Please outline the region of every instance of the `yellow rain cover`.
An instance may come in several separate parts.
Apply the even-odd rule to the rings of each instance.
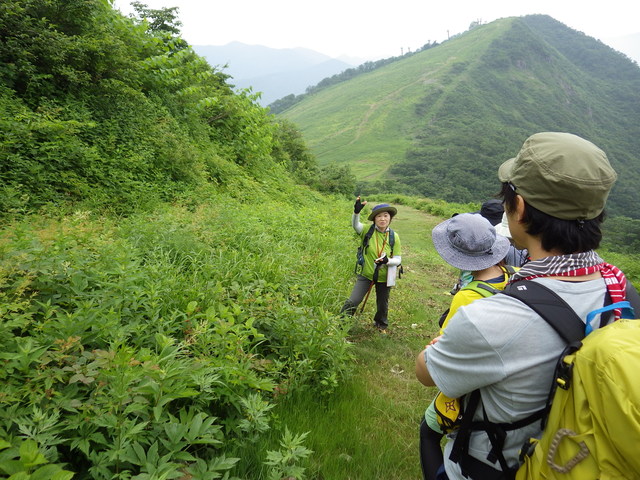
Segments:
[[[557,388],[548,421],[542,437],[517,473],[516,480],[564,479],[589,480],[640,479],[640,320],[620,320],[588,335],[579,351],[565,358],[565,363],[573,363],[573,375],[569,390]]]

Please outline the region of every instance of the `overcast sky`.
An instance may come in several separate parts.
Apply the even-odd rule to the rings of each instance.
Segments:
[[[446,40],[450,36],[465,31],[473,21],[487,23],[499,18],[532,14],[546,14],[574,29],[603,41],[640,32],[640,3],[636,0],[612,0],[592,2],[581,0],[436,0],[326,0],[320,1],[286,0],[139,0],[150,8],[179,7],[179,18],[183,24],[182,35],[191,45],[224,45],[233,41],[276,48],[308,48],[333,57],[346,56],[370,60],[386,58],[417,49],[429,42]],[[114,6],[126,14],[131,13],[130,0],[115,0]]]

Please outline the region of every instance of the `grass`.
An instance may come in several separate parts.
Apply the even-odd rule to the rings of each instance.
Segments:
[[[355,319],[350,338],[356,358],[350,376],[331,397],[321,398],[303,393],[286,398],[275,409],[278,421],[299,433],[310,432],[304,445],[314,451],[308,465],[307,478],[315,480],[408,480],[421,478],[418,453],[418,425],[426,407],[435,393],[435,389],[426,389],[414,378],[415,357],[437,330],[437,318],[450,301],[448,292],[455,279],[455,271],[442,263],[431,242],[431,229],[443,219],[400,204],[392,225],[402,239],[404,274],[392,292],[390,301],[389,334],[381,335],[371,325],[376,303],[370,299],[363,314]],[[278,438],[274,430],[273,443]]]
[[[364,313],[340,326],[335,315],[353,286],[352,270],[357,240],[350,227],[351,200],[319,197],[301,191],[304,199],[289,206],[273,200],[243,203],[222,194],[200,205],[174,205],[122,219],[96,217],[85,211],[59,219],[29,217],[0,230],[0,329],[5,361],[0,399],[13,410],[0,409],[0,433],[21,427],[31,413],[30,401],[14,402],[9,395],[43,401],[38,389],[48,386],[49,357],[35,358],[40,346],[67,344],[79,351],[63,358],[85,376],[86,386],[64,379],[54,382],[61,402],[92,398],[92,412],[82,419],[83,425],[100,420],[131,388],[140,390],[140,399],[148,392],[133,380],[158,374],[155,369],[144,370],[137,358],[154,358],[177,341],[188,355],[174,358],[174,385],[167,384],[167,395],[185,393],[195,384],[203,393],[193,408],[203,406],[206,415],[218,415],[228,441],[223,447],[226,456],[242,458],[232,473],[243,480],[259,480],[273,477],[266,462],[270,452],[283,451],[284,432],[288,430],[314,453],[307,459],[293,454],[294,462],[306,468],[306,480],[419,480],[418,425],[425,408],[437,391],[420,386],[414,375],[415,356],[438,330],[437,320],[450,301],[449,291],[458,274],[437,255],[430,240],[432,227],[455,212],[476,210],[476,206],[438,202],[399,196],[370,197],[365,216],[375,203],[394,203],[399,211],[392,224],[401,239],[404,274],[391,293],[388,334],[382,335],[371,326],[376,302],[370,297]],[[136,441],[145,447],[163,437],[157,415],[164,421],[181,407],[170,402],[163,411],[123,413],[122,420],[134,424],[152,416],[155,420]],[[73,442],[76,423],[72,415],[55,421],[60,433],[41,433],[37,440],[46,447],[54,434]],[[111,351],[120,362],[103,371],[85,371],[86,357],[92,358],[102,351]],[[262,389],[266,401],[276,400],[273,410],[235,409],[257,389]],[[625,270],[639,272],[635,258],[602,255]],[[105,429],[106,447],[94,453],[109,459],[113,429]],[[220,381],[211,389],[203,369],[211,365]],[[254,326],[260,328],[267,341],[256,343]],[[71,469],[87,478],[86,465],[80,464]],[[68,355],[52,347],[46,355]],[[100,396],[91,389],[100,384]],[[197,367],[200,374],[188,374]]]

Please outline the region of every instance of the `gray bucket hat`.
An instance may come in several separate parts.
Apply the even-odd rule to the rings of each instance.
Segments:
[[[507,238],[497,234],[495,229],[487,219],[479,215],[471,213],[457,215],[437,225],[432,231],[432,240],[437,251],[444,260],[452,266],[462,270],[478,271],[488,268],[504,259],[509,249],[510,243]]]

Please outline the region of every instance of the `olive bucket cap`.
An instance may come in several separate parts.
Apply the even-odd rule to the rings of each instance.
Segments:
[[[512,184],[516,192],[524,198],[528,204],[549,215],[563,220],[584,220],[596,218],[604,209],[611,188],[617,177],[604,152],[594,144],[573,134],[556,132],[543,132],[532,135],[527,139],[516,157],[508,160],[501,165],[498,172],[500,181]]]
[[[397,214],[397,209],[389,204],[379,204],[374,207],[368,218],[369,221],[373,221],[377,215],[384,212],[388,212],[392,218]]]

